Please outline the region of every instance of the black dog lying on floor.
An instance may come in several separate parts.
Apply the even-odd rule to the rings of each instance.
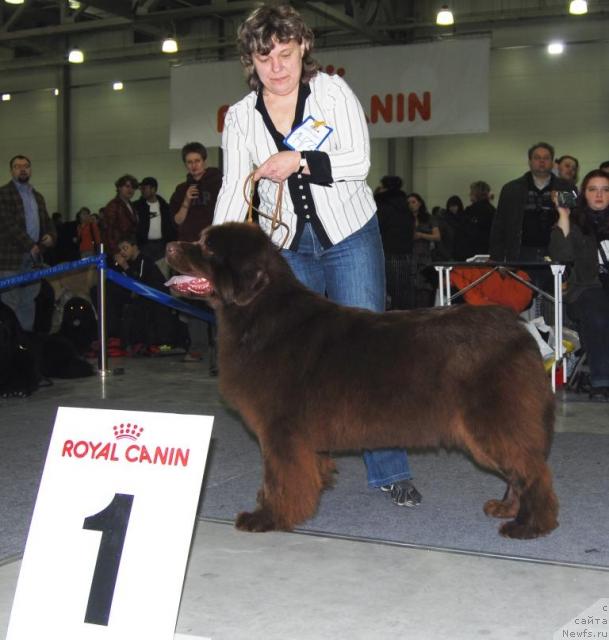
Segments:
[[[37,362],[32,350],[26,346],[26,337],[13,310],[4,303],[0,302],[0,397],[7,397],[11,396],[26,397],[38,388],[41,377]]]
[[[94,372],[92,365],[80,356],[71,341],[59,334],[44,335],[23,331],[13,310],[0,301],[0,397],[27,397],[44,383],[51,384],[48,378],[62,378],[67,379],[92,376]]]
[[[558,504],[546,460],[554,427],[554,398],[535,341],[509,308],[467,305],[381,314],[341,307],[303,287],[267,236],[256,225],[232,223],[206,228],[199,243],[174,242],[167,245],[167,261],[177,271],[192,277],[177,288],[206,297],[218,318],[220,391],[240,412],[250,430],[259,438],[265,474],[256,510],[238,515],[235,526],[246,531],[289,529],[315,514],[321,490],[332,483],[334,467],[330,452],[395,447],[455,447],[466,451],[481,465],[504,477],[509,487],[503,499],[485,502],[486,515],[512,519],[500,526],[501,535],[514,538],[533,538],[547,534],[557,527]]]

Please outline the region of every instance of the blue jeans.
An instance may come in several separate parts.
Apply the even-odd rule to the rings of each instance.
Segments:
[[[381,312],[385,310],[385,272],[384,257],[377,219],[375,215],[365,226],[334,246],[324,250],[310,224],[306,224],[296,251],[284,249],[282,253],[297,278],[310,289],[342,305],[368,309]],[[364,452],[369,487],[377,487],[412,478],[406,452],[399,449],[384,449]]]
[[[33,331],[35,316],[35,300],[40,290],[40,281],[36,281],[31,284],[18,286],[0,291],[0,300],[14,311],[22,329],[29,332]],[[31,254],[27,253],[23,256],[21,267],[19,271],[0,271],[0,278],[12,277],[22,272],[31,271],[35,264]]]

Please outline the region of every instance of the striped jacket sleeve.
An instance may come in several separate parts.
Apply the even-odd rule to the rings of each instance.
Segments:
[[[244,184],[248,175],[253,169],[253,163],[248,148],[247,133],[250,127],[256,125],[247,121],[254,116],[248,109],[239,109],[240,103],[231,107],[226,114],[222,139],[223,159],[223,181],[218,197],[215,210],[213,224],[219,224],[229,221],[244,221],[247,208],[243,193]]]

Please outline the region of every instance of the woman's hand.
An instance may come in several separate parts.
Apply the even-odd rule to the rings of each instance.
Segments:
[[[263,164],[259,166],[254,175],[254,179],[257,181],[262,178],[266,178],[278,183],[282,182],[299,169],[301,156],[299,151],[283,151],[270,156]]]

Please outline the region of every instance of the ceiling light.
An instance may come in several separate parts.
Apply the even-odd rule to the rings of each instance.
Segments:
[[[81,4],[82,3],[77,0],[68,0],[68,5],[71,10],[78,10],[81,8]]]
[[[82,51],[78,48],[74,48],[69,52],[68,59],[69,62],[75,64],[79,64],[84,62],[84,55]]]
[[[549,54],[554,55],[558,55],[563,53],[564,51],[564,44],[561,42],[553,42],[548,45],[547,50]]]
[[[60,92],[58,88],[54,88],[53,91],[54,96],[58,96]]]
[[[452,12],[447,5],[443,5],[437,15],[436,20],[436,24],[443,26],[449,26],[454,24],[454,18]]]
[[[1,99],[2,101],[7,102],[11,100],[11,94],[9,93],[4,93],[6,94],[2,94]]]
[[[5,0],[5,3],[15,5],[24,4],[24,1],[26,0]]]
[[[587,13],[588,9],[586,0],[571,0],[569,7],[569,13],[573,15],[583,15]]]
[[[118,81],[113,83],[112,87],[114,91],[122,91],[124,88],[124,86],[122,82]]]
[[[178,44],[176,40],[172,37],[168,37],[163,41],[162,46],[162,52],[172,54],[178,52]]]

